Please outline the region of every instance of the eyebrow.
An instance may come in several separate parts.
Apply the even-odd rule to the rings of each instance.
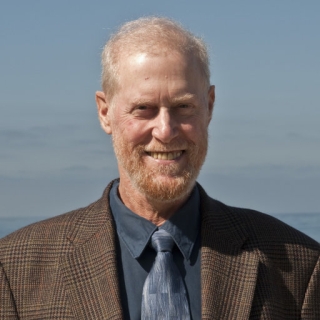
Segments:
[[[189,93],[187,93],[180,96],[174,97],[173,98],[169,100],[171,104],[175,104],[180,103],[186,101],[194,100],[196,99],[196,95]],[[154,101],[151,99],[138,99],[132,102],[135,105],[154,104]]]
[[[175,97],[171,99],[171,103],[177,103],[182,102],[188,100],[195,100],[195,95],[190,93],[186,93],[186,94],[176,97]]]

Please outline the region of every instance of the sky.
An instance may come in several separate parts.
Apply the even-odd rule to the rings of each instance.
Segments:
[[[211,57],[211,82],[216,85],[216,100],[213,118],[209,128],[210,138],[208,156],[198,180],[212,197],[232,206],[246,207],[269,213],[303,213],[320,212],[320,65],[319,61],[320,53],[320,1],[281,0],[259,1],[253,0],[235,1],[171,1],[85,1],[1,0],[0,16],[0,217],[49,217],[87,205],[100,197],[104,189],[111,180],[118,177],[117,166],[110,139],[99,126],[94,97],[95,91],[100,89],[100,56],[102,48],[111,33],[126,21],[149,15],[165,16],[175,19],[207,42]]]

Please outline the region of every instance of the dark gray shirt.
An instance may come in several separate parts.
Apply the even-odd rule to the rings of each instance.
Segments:
[[[156,253],[148,244],[152,234],[158,227],[149,221],[134,213],[123,204],[118,195],[118,188],[119,182],[115,182],[110,193],[110,205],[115,221],[118,236],[117,253],[120,287],[120,292],[124,315],[124,319],[141,320],[141,305],[143,285],[155,259]],[[192,192],[188,200],[173,216],[159,228],[164,229],[173,237],[176,245],[173,250],[173,256],[184,281],[186,286],[192,319],[201,319],[201,296],[200,263],[200,210],[199,193],[196,186]]]

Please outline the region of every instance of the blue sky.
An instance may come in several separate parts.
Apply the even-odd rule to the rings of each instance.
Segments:
[[[180,21],[183,25],[204,38],[209,45],[211,54],[212,83],[216,85],[217,97],[213,120],[210,127],[210,147],[206,163],[198,179],[212,197],[231,205],[252,208],[269,213],[296,212],[320,212],[320,99],[319,95],[320,75],[319,1],[254,1],[138,1],[34,1],[8,1],[1,1],[0,18],[0,109],[0,216],[31,216],[48,217],[86,205],[98,198],[110,180],[117,177],[117,168],[110,140],[99,127],[94,99],[94,92],[100,89],[100,50],[111,32],[123,22],[145,15],[164,15]]]

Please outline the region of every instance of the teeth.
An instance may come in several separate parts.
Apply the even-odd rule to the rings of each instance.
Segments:
[[[172,160],[178,158],[182,153],[182,151],[178,151],[176,152],[150,152],[149,155],[155,159],[166,160]]]

